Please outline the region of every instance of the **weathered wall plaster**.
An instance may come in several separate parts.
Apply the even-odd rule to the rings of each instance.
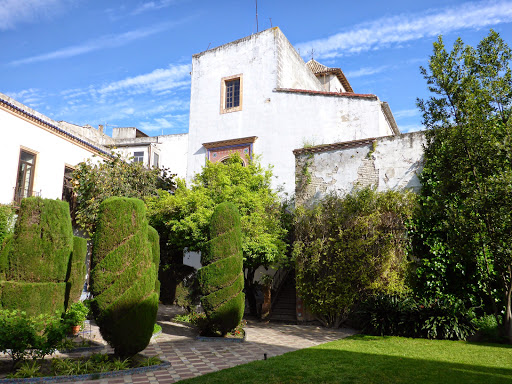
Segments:
[[[424,132],[414,132],[396,136],[392,136],[319,146],[294,151],[296,159],[296,201],[297,205],[314,203],[327,194],[334,192],[342,196],[348,194],[354,189],[372,186],[379,191],[410,189],[417,191],[421,187],[418,177],[423,165],[423,146],[425,142]]]

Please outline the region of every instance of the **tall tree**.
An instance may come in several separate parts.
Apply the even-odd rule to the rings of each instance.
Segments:
[[[240,213],[242,234],[243,265],[245,270],[245,289],[252,314],[256,312],[256,306],[254,274],[257,268],[261,266],[267,267],[276,263],[285,255],[286,249],[285,237],[286,233],[281,221],[280,199],[271,187],[272,170],[262,168],[257,160],[250,160],[245,167],[236,153],[232,157],[221,163],[207,163],[202,172],[196,175],[190,188],[186,187],[184,180],[178,180],[178,186],[173,195],[162,191],[159,198],[147,199],[151,224],[162,232],[162,227],[166,229],[167,242],[172,247],[179,250],[186,248],[193,251],[205,251],[208,238],[208,226],[215,208],[219,204],[226,201],[234,204]]]
[[[498,33],[492,31],[474,48],[457,39],[451,51],[446,50],[442,37],[437,38],[428,68],[420,68],[433,95],[426,100],[418,99],[417,104],[423,114],[423,123],[426,127],[425,167],[421,175],[422,187],[420,202],[421,207],[415,235],[416,255],[424,257],[418,270],[425,290],[433,294],[448,293],[473,299],[473,305],[482,299],[498,314],[500,304],[505,304],[507,332],[512,341],[512,314],[511,309],[512,275],[512,130],[510,119],[512,104],[512,75],[510,67],[512,52]]]

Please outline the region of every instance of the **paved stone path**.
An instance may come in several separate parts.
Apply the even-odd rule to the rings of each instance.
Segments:
[[[141,374],[127,375],[106,379],[87,381],[87,383],[102,384],[141,383],[162,384],[171,383],[188,378],[197,376],[257,360],[263,360],[265,352],[270,357],[279,355],[292,351],[313,346],[346,337],[355,333],[352,329],[328,329],[316,326],[291,325],[275,323],[266,324],[250,320],[245,328],[246,334],[246,341],[242,343],[224,342],[208,342],[196,340],[197,331],[190,326],[169,322],[170,315],[164,312],[170,308],[162,307],[159,312],[159,323],[162,327],[162,333],[141,353],[147,356],[159,355],[162,359],[170,362],[171,366],[161,370]],[[112,352],[110,348],[105,347],[105,351]]]

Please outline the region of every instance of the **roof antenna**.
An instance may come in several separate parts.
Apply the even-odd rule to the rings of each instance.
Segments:
[[[259,32],[258,17],[257,1],[258,0],[255,0],[256,6],[256,19],[257,33]]]
[[[311,60],[314,60],[314,56],[315,50],[312,48],[310,52],[311,56]]]
[[[211,45],[211,41],[208,46],[206,51],[209,50],[209,49]]]
[[[273,27],[272,23],[272,19],[273,18],[269,17],[271,28]]]

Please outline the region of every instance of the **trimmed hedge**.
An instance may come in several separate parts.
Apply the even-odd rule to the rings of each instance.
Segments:
[[[7,280],[38,282],[62,282],[66,281],[69,260],[73,249],[73,234],[68,202],[38,198],[27,198],[22,200],[17,222],[15,226],[13,248],[9,258],[9,271],[7,275]]]
[[[85,277],[86,240],[74,237],[71,222],[68,203],[58,200],[43,199],[38,197],[30,197],[22,200],[13,235],[6,238],[0,253],[0,284],[1,290],[0,299],[1,307],[7,309],[24,310],[30,315],[49,314],[54,315],[55,311],[64,312],[68,303],[74,302],[79,299]]]
[[[157,314],[159,294],[154,291],[157,286],[157,250],[154,243],[158,243],[158,236],[148,228],[144,203],[138,199],[118,197],[113,197],[101,202],[96,232],[93,243],[92,267],[90,284],[94,299],[92,303],[93,313],[103,338],[113,347],[116,354],[125,357],[132,356],[146,348],[151,338]]]
[[[245,296],[242,291],[244,287],[240,218],[237,208],[231,203],[226,202],[218,205],[213,213],[210,224],[210,240],[208,250],[202,257],[203,266],[198,272],[198,280],[202,295],[201,302],[208,319],[208,331],[217,330],[223,335],[237,327],[242,318],[245,304]]]
[[[82,293],[85,280],[86,270],[85,260],[87,253],[87,240],[83,238],[74,237],[73,242],[73,252],[69,264],[69,272],[67,282],[68,282],[69,300],[72,303],[79,301]]]
[[[55,314],[55,312],[64,313],[66,308],[66,304],[67,282],[55,283],[56,282],[41,283],[30,283],[11,281],[1,281],[0,285],[2,308],[7,309],[13,309],[26,312],[29,316],[36,316],[40,314]]]
[[[148,240],[150,241],[151,245],[153,263],[157,271],[159,270],[160,262],[160,241],[158,233],[156,229],[149,225],[148,230]],[[155,292],[160,295],[160,282],[157,277],[155,284]]]
[[[5,279],[5,275],[8,269],[9,265],[9,263],[8,256],[11,251],[12,247],[13,235],[11,234],[12,235],[7,235],[3,240],[2,244],[0,244],[0,281]]]

